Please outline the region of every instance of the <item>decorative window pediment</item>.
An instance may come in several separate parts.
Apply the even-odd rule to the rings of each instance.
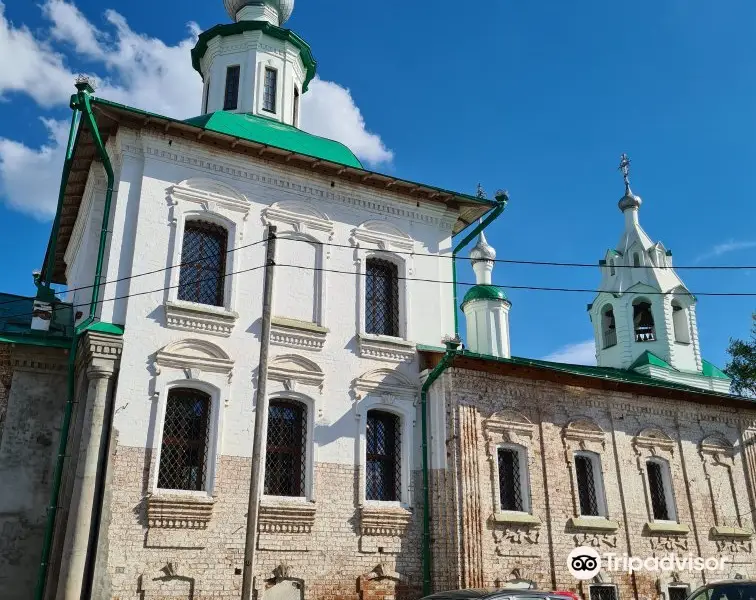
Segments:
[[[270,363],[268,370],[268,378],[275,381],[281,382],[288,391],[296,391],[296,388],[300,385],[317,387],[321,393],[325,375],[320,367],[314,362],[304,357],[292,354],[275,357]]]
[[[603,446],[605,442],[605,433],[593,420],[586,418],[580,418],[572,421],[567,424],[563,430],[563,436],[565,440],[569,440],[584,444],[590,442],[599,443]]]
[[[334,230],[334,224],[327,215],[308,202],[292,200],[278,202],[265,209],[262,214],[263,224],[278,223],[284,223],[290,225],[295,232],[314,234],[320,232],[328,234],[328,240],[332,237]]]
[[[384,250],[405,251],[414,251],[414,240],[405,232],[396,226],[386,221],[371,220],[364,223],[353,230],[351,241],[354,245],[358,247],[366,245]]]
[[[156,363],[159,375],[161,367],[181,369],[188,373],[192,379],[197,379],[197,372],[210,372],[231,375],[235,363],[222,348],[206,340],[188,339],[178,341],[168,345],[156,353]]]
[[[392,399],[399,399],[415,401],[417,397],[418,387],[415,383],[402,373],[388,368],[379,368],[368,372],[355,379],[353,383],[356,398],[359,400],[368,395],[373,394],[386,398],[389,404],[393,403]]]
[[[675,441],[659,428],[646,428],[637,434],[633,440],[633,444],[636,449],[636,453],[640,454],[639,449],[646,449],[653,456],[663,453],[667,453],[674,454]]]
[[[203,178],[192,178],[175,185],[170,190],[170,196],[174,205],[181,201],[185,201],[201,205],[206,210],[212,212],[222,212],[223,209],[234,212],[248,213],[252,204],[240,193],[232,187],[214,180]]]

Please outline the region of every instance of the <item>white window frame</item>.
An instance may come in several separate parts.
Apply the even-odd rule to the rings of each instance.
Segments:
[[[670,464],[666,459],[656,456],[647,457],[644,463],[644,473],[646,480],[648,495],[649,517],[651,521],[665,523],[677,523],[677,514],[674,491],[672,484]],[[647,466],[650,461],[659,465],[661,470],[663,490],[667,507],[669,518],[665,520],[655,518],[653,512],[653,507],[651,495],[651,488],[650,479]]]
[[[416,416],[416,409],[413,402],[391,396],[369,395],[358,403],[357,409],[359,454],[358,458],[359,480],[359,504],[363,506],[393,508],[398,507],[408,508],[412,506],[412,498],[410,492],[410,482],[413,465],[414,433],[414,424]],[[367,416],[370,410],[375,410],[393,414],[399,417],[401,434],[400,479],[400,499],[396,501],[367,500],[366,493],[367,442],[366,440]]]
[[[589,518],[604,519],[608,518],[608,509],[606,499],[601,461],[601,455],[595,452],[587,450],[579,450],[574,452],[574,457],[582,456],[590,460],[593,471],[594,484],[596,495],[596,503],[599,515],[585,515],[581,512],[579,488],[579,483],[575,461],[573,459],[573,477],[575,484],[576,503],[578,515],[582,518]]]
[[[532,509],[530,487],[530,475],[528,455],[528,449],[524,445],[513,443],[501,443],[496,446],[496,451],[494,465],[496,488],[495,498],[496,500],[495,512],[504,515],[510,514],[514,515],[525,514],[532,514]],[[500,489],[500,477],[498,455],[501,449],[512,450],[518,452],[518,457],[520,476],[520,483],[522,502],[522,511],[502,509]]]
[[[393,252],[368,250],[359,262],[358,269],[358,284],[360,308],[359,313],[360,320],[359,327],[359,334],[368,339],[392,341],[397,340],[405,341],[409,339],[408,334],[408,322],[407,315],[409,311],[409,296],[407,292],[407,265],[405,260]],[[367,263],[368,259],[377,259],[384,260],[393,264],[397,267],[397,286],[399,305],[398,336],[392,336],[370,333],[366,332],[366,297]]]
[[[225,74],[223,90],[223,97],[222,110],[226,112],[238,112],[240,109],[242,92],[243,88],[242,83],[242,65],[239,63],[232,63],[225,66]],[[228,89],[228,81],[229,71],[234,68],[238,68],[239,74],[239,78],[237,86],[236,103],[236,107],[227,109],[225,107],[226,96]]]
[[[182,495],[198,497],[210,497],[214,495],[217,470],[220,454],[221,434],[223,430],[224,410],[224,404],[221,400],[222,394],[222,389],[206,381],[195,379],[171,380],[159,392],[153,448],[155,455],[154,467],[151,479],[150,488],[155,495]],[[164,425],[169,393],[174,389],[194,389],[210,395],[210,417],[209,424],[210,430],[205,454],[206,472],[204,489],[199,491],[191,490],[179,490],[158,488],[158,484]]]
[[[277,232],[277,238],[281,240],[294,240],[294,242],[307,243],[315,247],[316,264],[314,265],[316,269],[315,274],[316,288],[314,291],[314,302],[313,311],[315,318],[312,322],[318,326],[325,327],[326,303],[327,298],[326,291],[328,289],[327,278],[326,262],[324,254],[324,242],[320,240],[315,236],[307,233],[288,230]],[[273,315],[277,317],[289,317],[274,306],[273,309]],[[274,280],[274,299],[275,297],[275,285],[285,283],[285,278],[280,277]],[[286,268],[278,271],[285,273]],[[294,271],[297,269],[289,269]]]
[[[306,412],[305,425],[306,429],[304,449],[305,455],[305,475],[304,496],[279,496],[262,494],[262,498],[271,503],[302,502],[313,502],[315,498],[315,483],[314,470],[317,447],[315,440],[315,399],[303,393],[287,390],[269,394],[265,409],[269,411],[271,402],[280,401],[293,401],[301,403],[304,407]],[[267,453],[268,421],[268,414],[265,415],[264,446]],[[262,460],[262,471],[261,476],[264,489],[266,462]]]
[[[261,115],[274,116],[279,116],[281,105],[281,90],[283,86],[281,84],[281,69],[267,62],[261,63],[259,95],[259,110]],[[268,70],[276,72],[276,84],[274,92],[274,99],[275,105],[273,111],[268,110],[265,106],[265,92],[266,76]]]

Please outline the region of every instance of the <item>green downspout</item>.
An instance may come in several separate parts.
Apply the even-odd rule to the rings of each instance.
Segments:
[[[102,268],[107,238],[111,204],[115,178],[112,166],[93,115],[89,95],[95,90],[86,82],[79,82],[75,85],[79,91],[72,98],[71,106],[74,111],[74,119],[79,111],[86,120],[107,175],[107,188],[90,306],[89,315],[82,323],[75,327],[68,362],[67,400],[62,421],[58,453],[54,471],[52,488],[43,543],[42,555],[34,598],[38,600],[43,600],[47,577],[65,459],[75,393],[75,364],[77,347],[80,337],[95,322],[102,275]],[[70,139],[67,157],[68,169],[64,168],[60,199],[55,223],[59,225],[59,219],[64,191],[70,171],[69,156],[73,150]],[[54,231],[49,250],[46,279],[49,283],[51,276],[51,267],[57,243],[57,231]]]
[[[427,393],[432,385],[444,371],[451,365],[461,343],[459,337],[445,342],[446,352],[440,362],[429,374],[421,388],[421,420],[423,495],[424,506],[423,513],[422,554],[423,590],[423,597],[431,594],[431,560],[430,537],[430,503],[427,417]]]
[[[497,204],[488,214],[454,249],[452,253],[452,260],[453,302],[454,328],[455,336],[459,338],[458,298],[457,289],[457,274],[456,261],[457,253],[470,243],[474,238],[501,214],[507,205],[508,199],[506,192],[499,192],[496,196]]]

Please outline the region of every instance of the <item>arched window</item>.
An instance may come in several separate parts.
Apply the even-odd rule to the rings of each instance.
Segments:
[[[610,275],[614,276],[616,273],[615,263],[615,259],[613,258],[611,259],[610,260]]]
[[[690,343],[690,330],[688,320],[688,312],[677,300],[673,300],[671,306],[672,304],[673,328],[674,326],[675,341],[679,343],[688,344]]]
[[[228,235],[226,229],[216,224],[203,221],[187,221],[184,230],[180,272],[178,295],[178,299],[196,303],[223,307],[224,301],[225,273]]]
[[[650,302],[644,299],[638,299],[633,302],[633,319],[636,342],[652,342],[656,340],[654,319]]]
[[[398,268],[393,262],[376,258],[369,258],[366,262],[366,285],[365,327],[366,333],[400,337],[399,316]]]
[[[605,500],[603,494],[603,486],[602,471],[599,456],[591,452],[576,452],[574,457],[575,473],[577,482],[578,502],[581,516],[606,516]]]
[[[293,109],[293,125],[298,128],[299,120],[299,114],[300,96],[299,89],[295,86],[294,90]]]
[[[646,461],[646,467],[652,511],[654,520],[676,520],[674,501],[668,464],[664,459],[653,458]]]
[[[366,434],[366,500],[399,501],[401,497],[401,436],[400,419],[396,414],[375,410],[370,410],[367,415]]]
[[[275,400],[270,402],[268,415],[266,460],[264,490],[265,495],[279,496],[300,497],[305,495],[306,468],[306,408],[302,403],[289,400]]]
[[[613,308],[611,304],[607,304],[602,311],[602,325],[603,347],[608,348],[617,345],[617,338],[615,318]]]
[[[635,252],[634,254],[633,252],[633,266],[635,267],[639,267],[641,266],[639,253]]]
[[[194,389],[174,388],[169,391],[166,407],[162,438],[158,480],[158,488],[166,489],[202,491],[205,487],[207,469],[206,460],[210,432],[209,421],[211,402],[209,394]]]

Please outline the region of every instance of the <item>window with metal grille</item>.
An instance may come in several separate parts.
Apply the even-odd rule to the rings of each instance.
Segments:
[[[223,306],[224,302],[225,274],[227,247],[227,231],[221,226],[202,221],[187,221],[184,230],[178,294],[178,299],[208,305]]]
[[[590,600],[617,600],[617,590],[615,586],[609,585],[592,585],[590,588]]]
[[[227,67],[226,76],[226,80],[224,102],[224,110],[236,110],[238,106],[239,85],[240,79],[240,66],[237,65]]]
[[[518,450],[507,448],[499,448],[498,453],[498,469],[501,510],[519,511],[523,511],[523,502],[522,483],[520,469],[520,455]]]
[[[293,106],[293,124],[295,127],[298,126],[299,120],[299,112],[300,94],[298,89],[295,85],[294,93]]]
[[[208,111],[209,100],[210,86],[210,80],[208,79],[205,85],[204,93],[203,106],[203,114],[206,114]]]
[[[581,514],[588,516],[599,516],[599,511],[598,496],[595,478],[594,467],[594,462],[591,457],[583,455],[575,455],[575,464],[580,510]]]
[[[366,260],[366,302],[365,313],[366,333],[384,335],[396,337],[400,337],[399,323],[398,266],[389,261],[375,258],[371,258]]]
[[[667,502],[666,488],[662,470],[663,466],[659,462],[653,461],[647,461],[646,465],[647,469],[650,493],[654,519],[661,520],[670,520],[670,515],[669,508]]]
[[[299,497],[305,496],[306,459],[306,407],[299,402],[287,400],[276,400],[270,402],[268,415],[266,460],[264,490],[265,495]]]
[[[277,70],[266,66],[265,71],[263,97],[263,110],[275,113],[276,109],[277,83]]]
[[[686,586],[677,585],[679,586],[672,586],[668,587],[668,600],[685,600],[689,594],[689,588]]]
[[[205,487],[207,454],[209,443],[209,423],[211,400],[209,395],[198,390],[181,388],[170,390],[167,401],[162,440],[158,479],[158,487],[165,489],[202,491]]]
[[[367,416],[366,441],[366,500],[399,501],[401,497],[401,441],[400,418],[395,414],[374,410],[370,410]]]

